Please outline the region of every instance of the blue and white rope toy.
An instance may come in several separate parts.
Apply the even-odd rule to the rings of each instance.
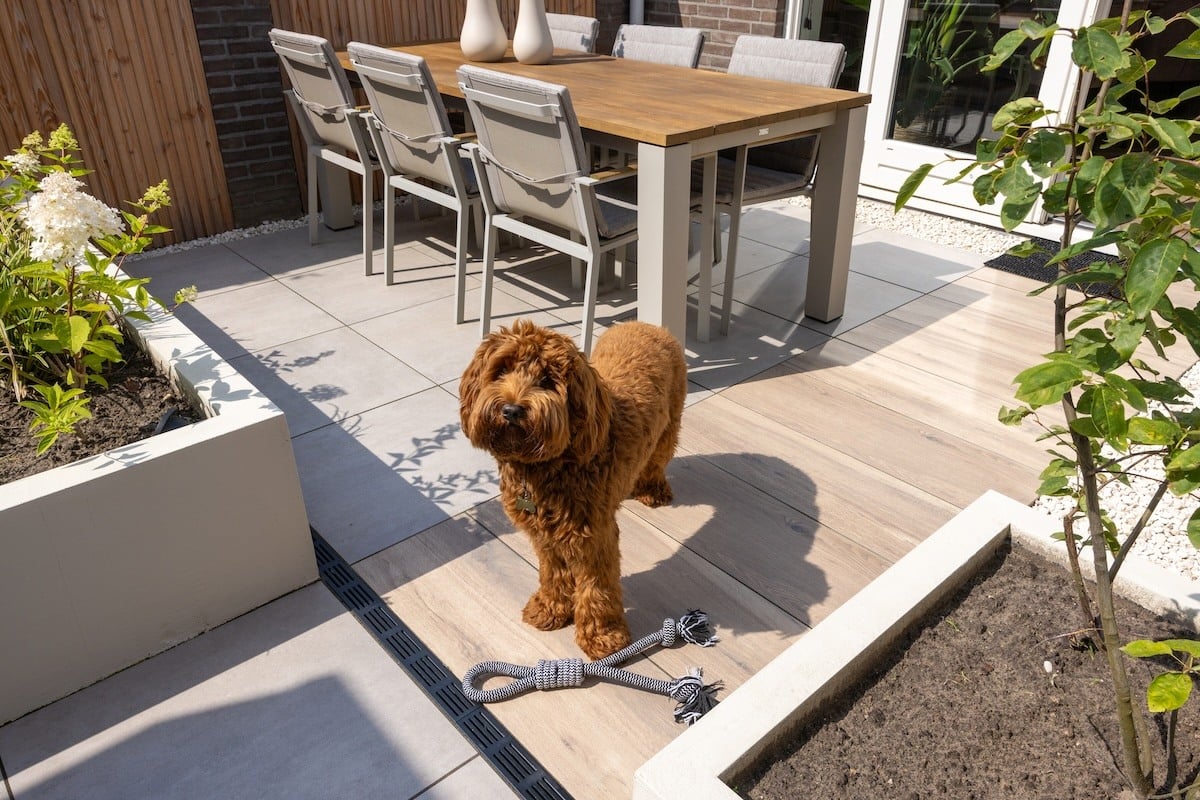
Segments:
[[[623,669],[617,666],[653,646],[672,647],[677,638],[704,647],[713,646],[718,640],[709,627],[707,615],[700,610],[690,610],[677,620],[666,619],[661,629],[600,660],[589,663],[577,658],[540,660],[532,667],[496,661],[483,662],[472,667],[463,678],[462,691],[467,698],[478,703],[490,703],[506,700],[531,689],[544,690],[579,687],[589,677],[667,696],[679,701],[673,714],[676,721],[690,725],[718,703],[715,693],[722,688],[722,683],[703,684],[701,668],[692,668],[687,675],[671,681],[652,678]],[[517,679],[501,687],[485,690],[475,688],[474,681],[479,677],[506,676]]]

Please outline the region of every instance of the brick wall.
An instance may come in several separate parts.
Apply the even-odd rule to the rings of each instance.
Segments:
[[[645,22],[649,24],[701,28],[707,32],[699,67],[723,70],[727,67],[734,43],[740,34],[782,36],[785,11],[785,0],[645,0]]]
[[[610,54],[616,37],[616,32],[620,25],[628,22],[629,0],[595,0],[595,16],[601,22],[597,40],[596,53]]]
[[[236,227],[252,226],[264,221],[297,217],[301,212],[299,183],[277,58],[266,36],[273,24],[269,0],[190,0]]]

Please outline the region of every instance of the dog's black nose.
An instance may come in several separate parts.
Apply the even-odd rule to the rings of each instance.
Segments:
[[[527,410],[521,405],[509,403],[504,405],[501,410],[503,418],[508,422],[515,422],[524,418]]]

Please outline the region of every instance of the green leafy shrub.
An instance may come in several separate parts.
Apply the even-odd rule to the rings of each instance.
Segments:
[[[1066,109],[1050,109],[1031,96],[1009,102],[993,117],[994,138],[978,141],[974,158],[948,159],[968,162],[949,182],[971,179],[974,196],[979,205],[998,204],[1002,226],[1012,231],[1039,205],[1063,222],[1063,237],[1048,263],[1058,266],[1058,277],[1040,291],[1054,292],[1054,342],[1044,359],[1015,376],[1017,407],[1001,409],[1000,420],[1011,425],[1034,421],[1054,447],[1038,493],[1073,499],[1062,536],[1073,564],[1086,626],[1098,629],[1112,675],[1126,775],[1139,797],[1151,795],[1154,771],[1144,719],[1132,705],[1112,597],[1112,583],[1124,559],[1167,491],[1183,496],[1200,489],[1200,414],[1179,382],[1158,372],[1146,359],[1183,340],[1200,356],[1200,210],[1200,123],[1172,112],[1200,95],[1200,86],[1166,99],[1151,97],[1148,77],[1157,63],[1140,52],[1138,43],[1175,25],[1193,27],[1168,56],[1200,59],[1200,5],[1166,19],[1147,12],[1133,12],[1127,0],[1120,16],[1072,31],[1028,20],[998,41],[984,70],[996,69],[1028,42],[1043,55],[1054,37],[1068,36],[1081,87],[1094,87],[1096,92],[1073,100]],[[1133,529],[1120,532],[1102,506],[1100,491],[1109,481],[1127,481],[1153,459],[1166,470]],[[1182,669],[1158,682],[1149,701],[1154,709],[1182,698],[1182,684],[1192,680],[1195,645],[1174,640],[1164,645],[1133,644],[1126,654],[1137,657],[1183,652]],[[1074,522],[1086,519],[1096,580],[1095,611],[1079,573]],[[912,173],[898,193],[896,208],[903,206],[937,165],[927,163]],[[1101,247],[1114,247],[1119,259],[1069,269],[1070,259]],[[1068,287],[1104,283],[1116,291],[1100,294],[1071,291]],[[1192,541],[1200,547],[1200,514],[1198,510],[1187,525]],[[1039,417],[1040,408],[1060,408],[1066,425]],[[1026,244],[1013,252],[1028,256],[1036,246]],[[1182,787],[1165,796],[1184,796],[1195,787]]]
[[[38,438],[38,453],[45,452],[61,434],[76,432],[78,423],[89,417],[87,391],[94,386],[107,387],[105,373],[121,360],[122,318],[148,319],[146,312],[156,302],[145,287],[149,279],[128,277],[118,271],[126,256],[143,251],[154,235],[168,230],[149,221],[151,214],[170,204],[166,181],[148,189],[141,199],[130,204],[134,210],[118,212],[85,192],[79,177],[87,173],[78,157],[79,148],[69,128],[63,124],[44,139],[38,131],[28,135],[17,150],[0,161],[0,361],[4,382],[22,405],[35,413],[30,432]]]

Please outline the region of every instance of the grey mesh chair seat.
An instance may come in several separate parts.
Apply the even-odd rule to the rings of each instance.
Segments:
[[[477,231],[482,227],[483,208],[475,168],[463,148],[464,140],[453,135],[444,105],[424,58],[357,42],[349,42],[347,51],[369,101],[368,128],[384,174],[384,249],[386,284],[394,284],[395,192],[399,190],[437,204],[457,213],[455,291],[457,324],[465,321],[466,264],[469,226],[474,217]]]
[[[320,37],[272,28],[268,35],[291,85],[285,92],[306,147],[307,195],[310,244],[319,242],[318,221],[320,161],[362,176],[363,242],[365,273],[372,274],[373,228],[373,176],[380,168],[363,119],[356,107],[348,79],[329,41]]]
[[[817,153],[820,139],[819,134],[752,146],[743,146],[720,154],[716,160],[716,189],[714,214],[725,212],[730,218],[720,321],[720,334],[729,333],[741,211],[745,203],[780,199],[810,192],[815,178]],[[845,61],[845,48],[842,44],[807,40],[776,39],[762,36],[740,36],[735,45],[728,69],[729,73],[822,87],[833,87],[841,75]],[[711,265],[702,264],[700,269],[710,271],[700,282],[697,339],[707,341],[711,300]],[[702,173],[701,164],[693,165],[693,190],[698,194]],[[720,260],[719,226],[712,219],[716,260]]]
[[[482,338],[490,332],[497,232],[503,230],[562,252],[586,265],[580,349],[590,353],[600,264],[605,253],[614,252],[623,261],[623,249],[637,238],[636,173],[630,169],[589,174],[589,158],[567,88],[464,64],[457,73],[478,141],[467,145],[479,178],[485,214],[484,256],[480,322]]]
[[[578,15],[546,13],[547,21],[555,48],[577,52],[594,53],[599,29],[599,19]]]
[[[705,39],[704,31],[700,29],[633,24],[622,24],[618,30],[611,54],[615,57],[693,68],[697,66]]]

